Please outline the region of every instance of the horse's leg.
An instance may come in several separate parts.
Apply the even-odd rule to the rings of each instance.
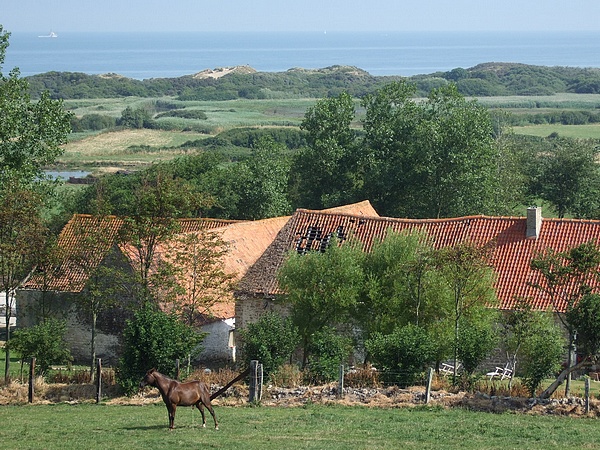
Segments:
[[[172,430],[174,429],[174,421],[176,409],[176,404],[173,404],[173,403],[168,407],[169,415],[169,429]]]
[[[202,400],[202,402],[206,407],[209,411],[213,418],[215,426],[215,430],[218,430],[218,424],[216,416],[213,408],[211,404],[210,399],[206,400],[208,401]]]
[[[202,417],[202,427],[205,428],[206,424],[204,408],[201,400],[196,403],[196,406],[200,412]]]

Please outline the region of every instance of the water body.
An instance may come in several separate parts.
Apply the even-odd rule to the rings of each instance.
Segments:
[[[205,69],[243,65],[248,65],[259,71],[277,72],[296,67],[309,68],[321,68],[336,65],[356,66],[374,75],[395,75],[408,76],[449,70],[459,67],[468,68],[484,62],[511,62],[547,66],[600,67],[600,32],[520,33],[480,32],[450,32],[346,33],[336,32],[308,33],[118,33],[72,33],[56,31],[58,38],[39,38],[39,33],[12,32],[3,71],[18,67],[23,77],[50,71],[77,72],[92,74],[116,73],[130,78],[139,79],[176,77],[193,74]]]

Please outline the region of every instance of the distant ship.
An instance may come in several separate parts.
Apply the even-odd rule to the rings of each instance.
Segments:
[[[43,35],[37,36],[40,38],[57,38],[58,36],[55,32],[51,31],[48,35]]]

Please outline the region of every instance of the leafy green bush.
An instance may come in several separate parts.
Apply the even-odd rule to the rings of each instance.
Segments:
[[[70,352],[64,338],[66,331],[66,322],[55,319],[48,319],[43,322],[32,327],[16,330],[9,343],[10,349],[15,351],[21,355],[21,360],[28,360],[35,356],[36,360],[36,374],[41,375],[45,374],[53,364],[63,364],[70,363],[72,359]]]
[[[321,384],[337,380],[339,375],[339,369],[341,364],[347,361],[353,348],[351,339],[338,333],[334,328],[326,327],[315,333],[311,342],[308,346],[308,353],[309,357],[305,372],[306,381],[313,384]]]
[[[366,349],[376,367],[381,370],[383,378],[386,382],[392,382],[402,386],[408,386],[414,383],[424,371],[427,365],[432,363],[435,359],[435,346],[424,328],[411,324],[396,328],[393,333],[386,335],[377,333],[365,342]]]
[[[178,321],[174,315],[167,314],[149,305],[145,305],[135,313],[133,318],[126,322],[123,337],[123,352],[116,375],[118,383],[122,386],[127,396],[135,393],[143,376],[149,369],[154,368],[166,375],[173,377],[175,373],[175,360],[180,359],[186,359],[190,356],[195,357],[203,349],[200,345],[206,333],[200,333],[195,329]]]
[[[263,370],[266,376],[273,373],[289,360],[293,352],[297,347],[299,339],[297,330],[289,318],[283,318],[277,314],[272,312],[268,312],[261,316],[257,322],[248,324],[247,328],[239,330],[242,343],[241,350],[242,357],[246,365],[249,366],[251,360],[258,360],[263,366]]]

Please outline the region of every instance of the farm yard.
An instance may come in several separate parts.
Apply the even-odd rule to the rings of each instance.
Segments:
[[[179,448],[188,447],[268,449],[294,448],[337,449],[436,448],[461,449],[525,448],[529,449],[578,448],[599,448],[600,432],[596,419],[555,415],[526,414],[510,412],[494,413],[477,411],[474,404],[451,408],[439,404],[429,405],[390,404],[385,407],[346,405],[342,401],[321,403],[306,400],[286,406],[225,406],[223,401],[215,401],[215,411],[220,423],[220,429],[200,428],[201,420],[198,412],[189,408],[179,408],[174,431],[168,431],[166,410],[159,398],[153,397],[144,405],[121,404],[117,401],[98,405],[91,403],[71,403],[1,406],[0,411],[2,447],[7,449],[40,448],[49,449],[84,448]]]

